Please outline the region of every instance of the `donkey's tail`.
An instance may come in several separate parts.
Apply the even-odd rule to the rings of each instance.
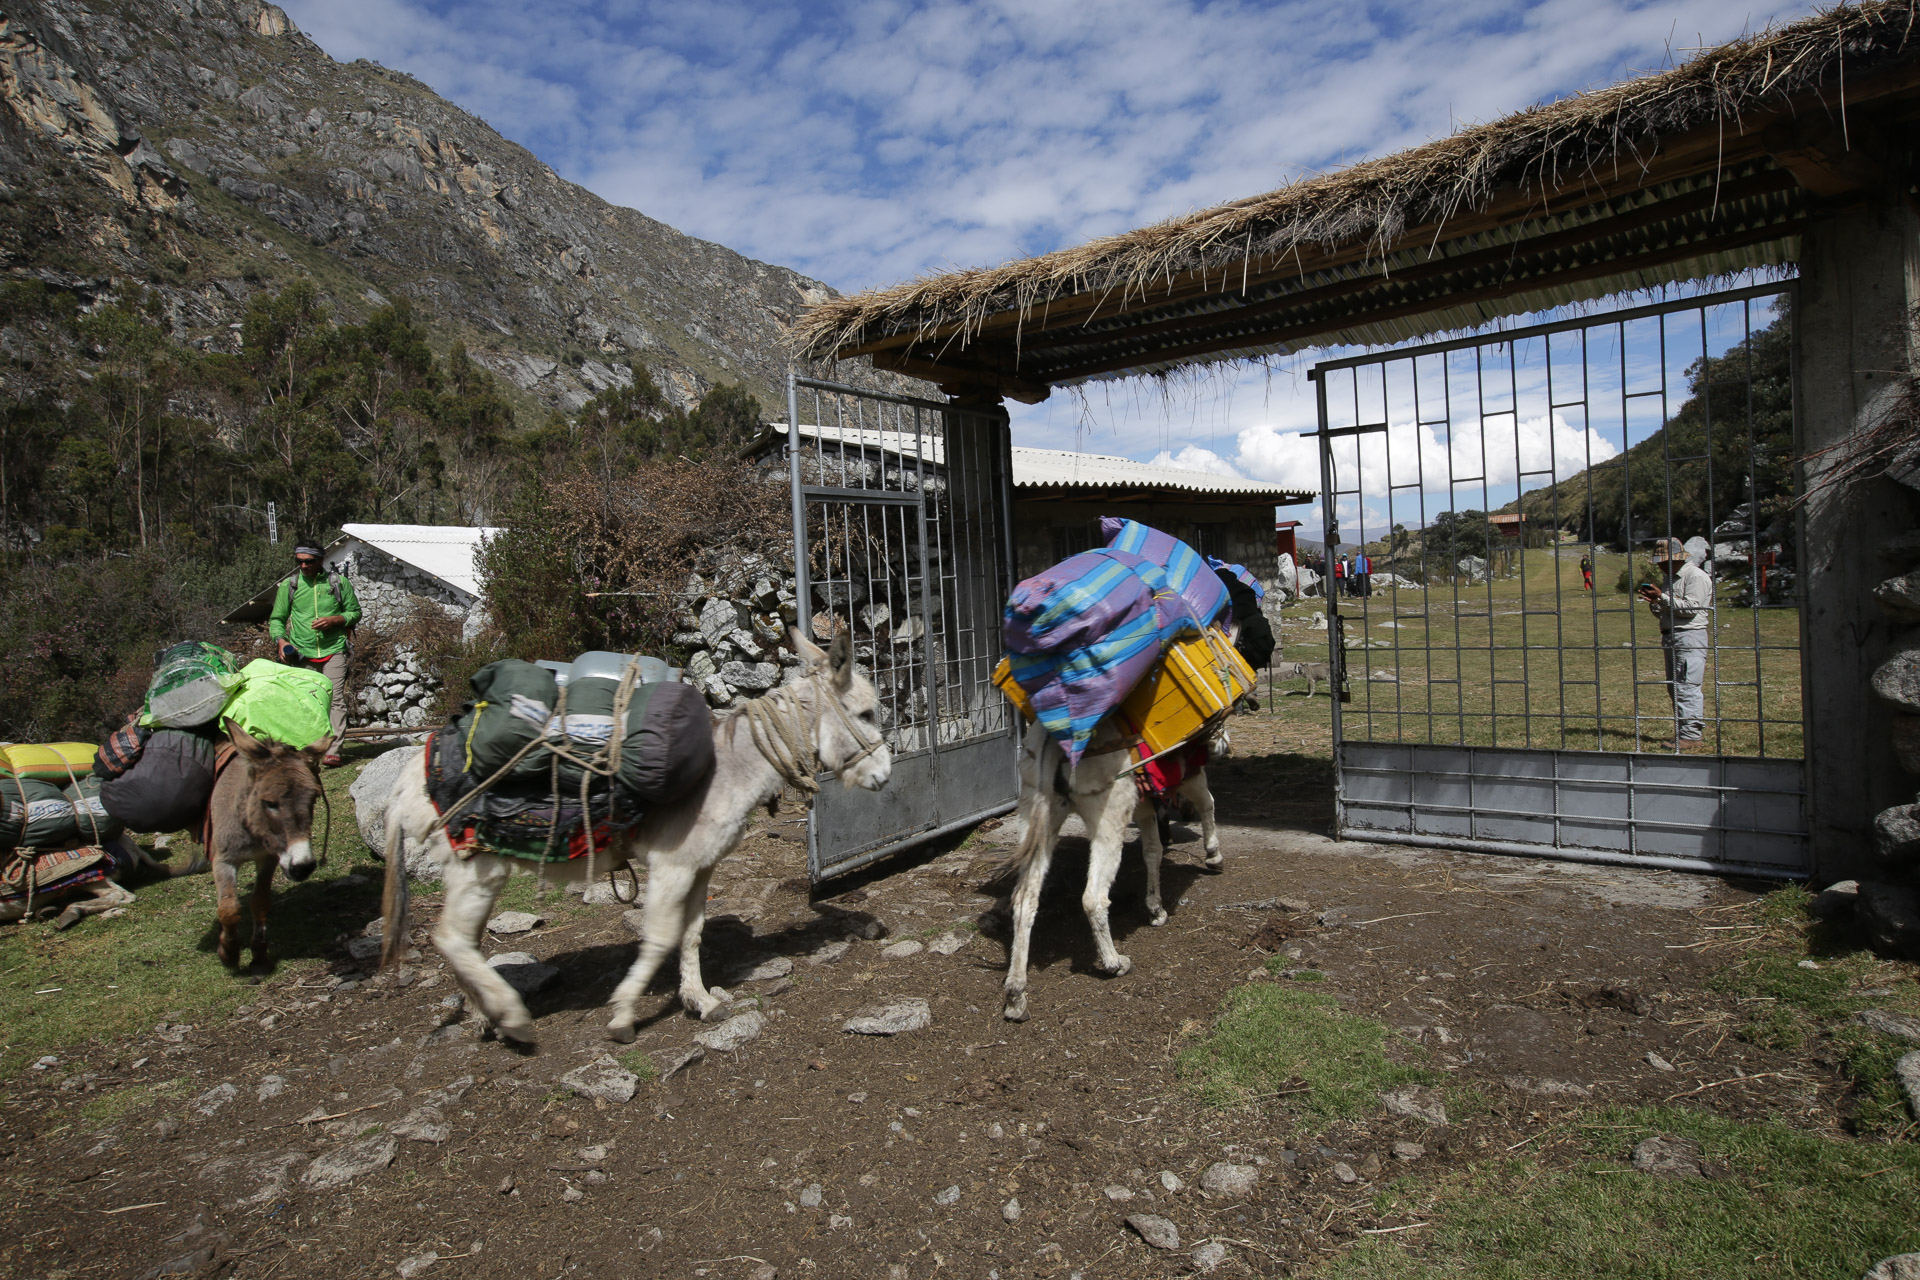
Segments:
[[[404,806],[395,799],[387,808],[384,853],[384,881],[382,897],[382,932],[381,965],[383,969],[391,966],[404,953],[409,925],[410,894],[404,854]]]
[[[1015,866],[1024,866],[1036,856],[1044,852],[1050,835],[1054,831],[1053,807],[1065,799],[1059,788],[1064,781],[1068,763],[1064,753],[1050,733],[1036,724],[1029,728],[1021,765],[1021,792],[1020,813],[1024,825],[1021,839],[1014,856]]]

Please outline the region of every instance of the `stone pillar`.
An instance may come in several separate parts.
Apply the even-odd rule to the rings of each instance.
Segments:
[[[1891,572],[1879,550],[1914,524],[1908,494],[1892,480],[1879,480],[1820,495],[1805,505],[1799,558],[1804,576],[1803,674],[1814,883],[1866,876],[1872,868],[1875,814],[1913,798],[1915,782],[1903,775],[1890,748],[1893,709],[1871,692],[1870,677],[1891,651],[1894,629],[1873,598],[1874,588]],[[1891,201],[1821,219],[1804,238],[1796,329],[1796,418],[1802,457],[1834,447],[1869,423],[1873,399],[1910,367],[1910,309],[1920,302],[1920,220],[1902,201]],[[1804,480],[1811,486],[1834,458],[1808,461]]]

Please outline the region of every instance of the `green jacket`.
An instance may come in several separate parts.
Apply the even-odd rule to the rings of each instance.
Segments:
[[[302,656],[315,659],[330,657],[347,649],[349,631],[361,618],[361,610],[351,581],[342,575],[322,572],[309,580],[297,570],[279,584],[269,619],[269,634],[276,641],[289,638]],[[343,626],[324,631],[316,630],[312,625],[314,619],[338,614],[346,619]],[[333,585],[336,580],[339,585],[337,595]]]

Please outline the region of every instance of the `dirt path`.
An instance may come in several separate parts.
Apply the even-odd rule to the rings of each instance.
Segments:
[[[1279,753],[1219,767],[1226,874],[1201,873],[1196,832],[1178,828],[1166,928],[1146,927],[1137,860],[1129,859],[1116,893],[1115,934],[1137,969],[1118,981],[1097,977],[1077,900],[1085,841],[1067,840],[1037,930],[1031,1022],[1011,1026],[998,1017],[1010,822],[817,903],[806,896],[795,825],[767,827],[721,869],[706,939],[707,970],[764,1020],[756,1039],[639,1086],[628,1103],[580,1098],[559,1079],[606,1053],[601,1006],[633,951],[620,906],[548,900],[544,927],[491,944],[551,962],[558,974],[531,1002],[543,1040],[535,1057],[480,1038],[430,948],[398,975],[371,976],[342,949],[330,976],[268,980],[241,1015],[219,1025],[177,1026],[12,1081],[1,1116],[0,1271],[25,1278],[210,1273],[224,1262],[233,1276],[757,1276],[1155,1276],[1193,1273],[1225,1245],[1221,1274],[1287,1274],[1382,1226],[1369,1197],[1384,1177],[1449,1168],[1586,1099],[1637,1101],[1683,1096],[1738,1114],[1789,1111],[1816,1128],[1835,1123],[1839,1081],[1730,1038],[1728,1002],[1707,989],[1721,909],[1746,891],[1683,876],[1337,844],[1297,828],[1318,818],[1321,761]],[[1398,1053],[1478,1086],[1486,1105],[1444,1127],[1384,1111],[1333,1127],[1302,1123],[1283,1096],[1229,1111],[1204,1108],[1175,1079],[1175,1061],[1234,989],[1271,954],[1318,973],[1343,1006],[1403,1030]],[[662,996],[636,1047],[658,1071],[684,1055],[702,1031]],[[847,1034],[841,1026],[866,1005],[924,999],[932,1024],[894,1037]],[[1259,1170],[1251,1194],[1202,1192],[1202,1172],[1222,1161]],[[1173,1221],[1182,1245],[1157,1251],[1123,1225],[1144,1211]],[[1393,1142],[1419,1142],[1425,1154],[1396,1162]]]

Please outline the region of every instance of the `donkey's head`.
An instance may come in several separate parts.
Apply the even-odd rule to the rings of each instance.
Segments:
[[[246,785],[240,800],[240,822],[260,850],[273,855],[292,881],[307,879],[317,864],[311,841],[312,813],[321,790],[317,772],[322,753],[319,747],[298,750],[276,742],[262,742],[229,721],[229,738],[246,763]]]
[[[890,778],[891,758],[879,720],[880,699],[875,687],[855,669],[850,633],[842,630],[825,651],[794,630],[796,649],[806,661],[808,672],[826,705],[815,707],[815,749],[822,765],[837,774],[846,785],[879,791]]]

